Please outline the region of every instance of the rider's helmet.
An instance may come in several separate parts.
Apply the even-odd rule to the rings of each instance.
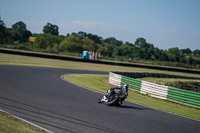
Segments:
[[[128,89],[129,85],[128,84],[124,84],[122,88],[123,92],[127,97],[128,95]]]
[[[122,86],[128,89],[129,85],[127,84],[125,84]]]

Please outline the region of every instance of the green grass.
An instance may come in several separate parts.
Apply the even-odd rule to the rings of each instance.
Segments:
[[[108,75],[97,75],[81,74],[70,74],[65,76],[64,75],[64,79],[74,84],[75,84],[85,87],[95,90],[102,93],[106,93],[104,92],[108,90],[108,88],[110,88],[114,86],[110,84],[106,84],[107,78],[108,80]]]
[[[143,105],[153,108],[169,112],[184,116],[200,120],[200,110],[198,109],[193,108],[185,106],[167,101],[151,97],[151,96],[141,94],[141,93],[129,89],[129,95],[127,99],[129,101]],[[106,82],[108,79],[108,75],[94,75],[82,74],[84,75],[76,74],[65,75],[64,79],[72,83],[85,87],[95,90],[99,92],[104,93],[114,85],[109,84]]]
[[[30,125],[19,120],[5,113],[1,112],[0,113],[0,132],[3,133],[44,133],[46,132],[42,130]]]
[[[165,66],[156,64],[156,62],[161,62],[159,61],[150,61],[150,60],[148,61],[144,60],[136,61],[136,62],[132,60],[126,59],[121,61],[117,60],[119,59],[113,58],[106,59],[108,58],[104,59],[101,59],[101,61],[104,61],[116,63],[116,64],[119,63],[123,62],[124,63],[131,64],[144,65],[153,66],[157,66],[165,68],[167,67],[170,68],[177,68],[185,70],[185,69],[196,70],[196,71],[198,70],[200,71],[199,69],[191,68],[176,67],[172,66]],[[26,53],[33,53],[47,55],[51,55],[64,57],[68,57],[77,58],[81,59],[82,55],[83,54],[78,53],[62,52],[56,53],[58,54],[49,53],[45,52],[45,51],[40,49],[39,51],[35,50],[37,51],[32,50],[34,51],[24,50],[17,49],[7,48],[1,48],[0,46],[0,49],[5,50],[14,51]],[[153,63],[150,63],[151,62]]]
[[[158,73],[162,73],[178,75],[189,76],[200,77],[200,75],[198,74],[191,74],[179,72],[175,72],[160,70],[149,69],[136,67],[127,67],[115,65],[106,65],[100,64],[88,63],[69,61],[59,60],[42,58],[34,57],[30,57],[18,55],[14,55],[8,54],[0,53],[0,64],[5,65],[18,65],[33,66],[48,67],[61,68],[78,69],[87,70],[106,71],[113,71],[132,72],[145,72]]]

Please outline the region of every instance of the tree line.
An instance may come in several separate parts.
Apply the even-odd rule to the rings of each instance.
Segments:
[[[77,33],[73,32],[66,35],[59,35],[59,26],[49,23],[44,25],[42,34],[33,33],[27,29],[25,22],[20,21],[13,24],[11,28],[7,28],[4,22],[0,18],[0,42],[1,46],[8,47],[23,49],[28,50],[42,50],[47,52],[58,53],[62,52],[81,53],[85,50],[90,51],[97,52],[101,53],[102,58],[107,59],[113,59],[122,61],[123,60],[133,62],[139,62],[163,65],[168,65],[172,66],[185,67],[200,68],[200,50],[197,49],[193,51],[188,48],[184,49],[180,49],[177,47],[166,50],[160,49],[156,47],[151,43],[148,43],[145,38],[140,37],[136,39],[135,43],[125,42],[118,40],[114,37],[103,38],[97,35],[80,31]],[[31,43],[28,38],[32,36],[36,39]]]

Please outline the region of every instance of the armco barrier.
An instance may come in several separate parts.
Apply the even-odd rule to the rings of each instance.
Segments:
[[[162,99],[167,99],[168,91],[168,86],[160,85],[144,81],[142,81],[142,84],[140,93],[147,94],[151,95],[150,96]]]
[[[189,91],[176,88],[172,87],[169,87],[169,89],[167,99],[170,101],[182,104],[193,107],[200,108],[200,93],[196,92]]]
[[[121,80],[122,76],[117,74],[115,74],[111,72],[109,74],[109,83],[114,84],[112,85],[120,86],[121,84]]]
[[[121,85],[125,84],[129,84],[130,88],[131,88],[136,91],[139,91],[140,93],[141,85],[141,81],[137,79],[129,78],[131,77],[122,76]]]
[[[110,72],[109,75],[109,83],[113,84],[114,85],[121,86],[125,84],[129,84],[129,87],[132,89],[141,93],[150,95],[150,96],[166,100],[184,105],[200,109],[200,93],[196,92],[189,91],[167,86],[161,85],[156,84],[145,81],[142,81],[134,78],[123,76],[119,74],[113,73],[115,72]]]

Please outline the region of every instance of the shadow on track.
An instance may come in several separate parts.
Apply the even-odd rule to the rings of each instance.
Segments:
[[[122,105],[118,108],[129,109],[142,110],[153,110],[151,108],[145,107],[135,107],[126,105]]]

